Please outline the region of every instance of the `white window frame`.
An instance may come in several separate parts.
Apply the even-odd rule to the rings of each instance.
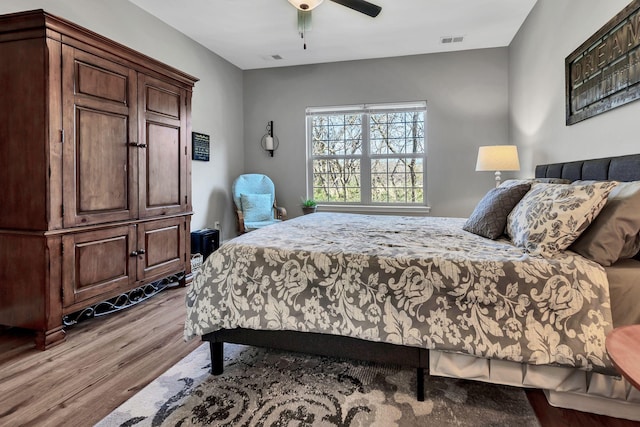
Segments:
[[[361,202],[319,202],[318,211],[325,211],[411,215],[427,215],[431,209],[428,205],[427,188],[427,114],[426,101],[415,101],[398,103],[368,104],[322,107],[307,107],[306,112],[306,144],[307,198],[311,198],[313,194],[313,141],[312,132],[313,116],[318,115],[362,114],[362,155],[358,157],[361,159]],[[414,156],[421,159],[423,163],[423,179],[422,186],[424,197],[422,204],[409,203],[372,202],[371,197],[371,160],[375,158],[393,158],[394,156],[377,155],[371,156],[369,150],[370,139],[369,130],[369,118],[371,114],[390,112],[407,112],[421,110],[424,114],[424,153],[412,154],[404,154],[403,157],[410,157]],[[336,158],[346,158],[343,156],[336,156]]]

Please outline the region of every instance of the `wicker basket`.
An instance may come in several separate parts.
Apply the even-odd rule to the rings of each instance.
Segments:
[[[203,257],[201,254],[197,253],[191,255],[191,270],[193,275],[194,275],[199,272],[203,262]]]

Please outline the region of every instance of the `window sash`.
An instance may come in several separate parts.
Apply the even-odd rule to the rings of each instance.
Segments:
[[[325,115],[354,114],[372,113],[384,113],[422,111],[426,111],[426,101],[414,101],[416,102],[398,103],[368,104],[349,105],[345,106],[321,107],[308,107],[306,110],[306,116]]]
[[[314,176],[314,161],[351,160],[360,160],[360,202],[350,201],[322,201],[321,204],[340,205],[404,206],[426,206],[427,199],[426,192],[426,101],[399,104],[367,104],[333,107],[310,107],[306,109],[307,137],[307,190],[309,197],[313,197],[315,187]],[[371,135],[370,136],[371,123],[370,118],[371,114],[379,114],[416,111],[423,113],[422,145],[423,153],[404,152],[392,153],[370,153]],[[422,200],[415,202],[402,202],[374,201],[372,195],[373,189],[371,163],[376,160],[388,160],[402,159],[421,159],[421,183],[421,187],[407,187],[407,181],[403,187],[397,187],[405,190],[405,197],[409,194],[411,188],[415,188],[422,193]],[[359,154],[314,154],[314,129],[313,122],[314,118],[323,115],[360,115],[361,141]],[[386,176],[388,181],[392,175],[388,170]],[[405,167],[405,180],[408,173]],[[409,138],[405,135],[405,144]],[[327,143],[332,142],[327,137]]]

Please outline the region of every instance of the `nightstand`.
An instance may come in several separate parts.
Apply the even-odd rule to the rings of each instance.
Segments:
[[[616,369],[636,388],[640,389],[640,325],[630,325],[617,328],[607,335],[605,347]]]

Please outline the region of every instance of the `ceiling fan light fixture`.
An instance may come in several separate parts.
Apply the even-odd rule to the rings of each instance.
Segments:
[[[290,4],[291,4],[299,10],[304,11],[310,11],[317,7],[318,6],[324,1],[322,0],[288,0]]]

